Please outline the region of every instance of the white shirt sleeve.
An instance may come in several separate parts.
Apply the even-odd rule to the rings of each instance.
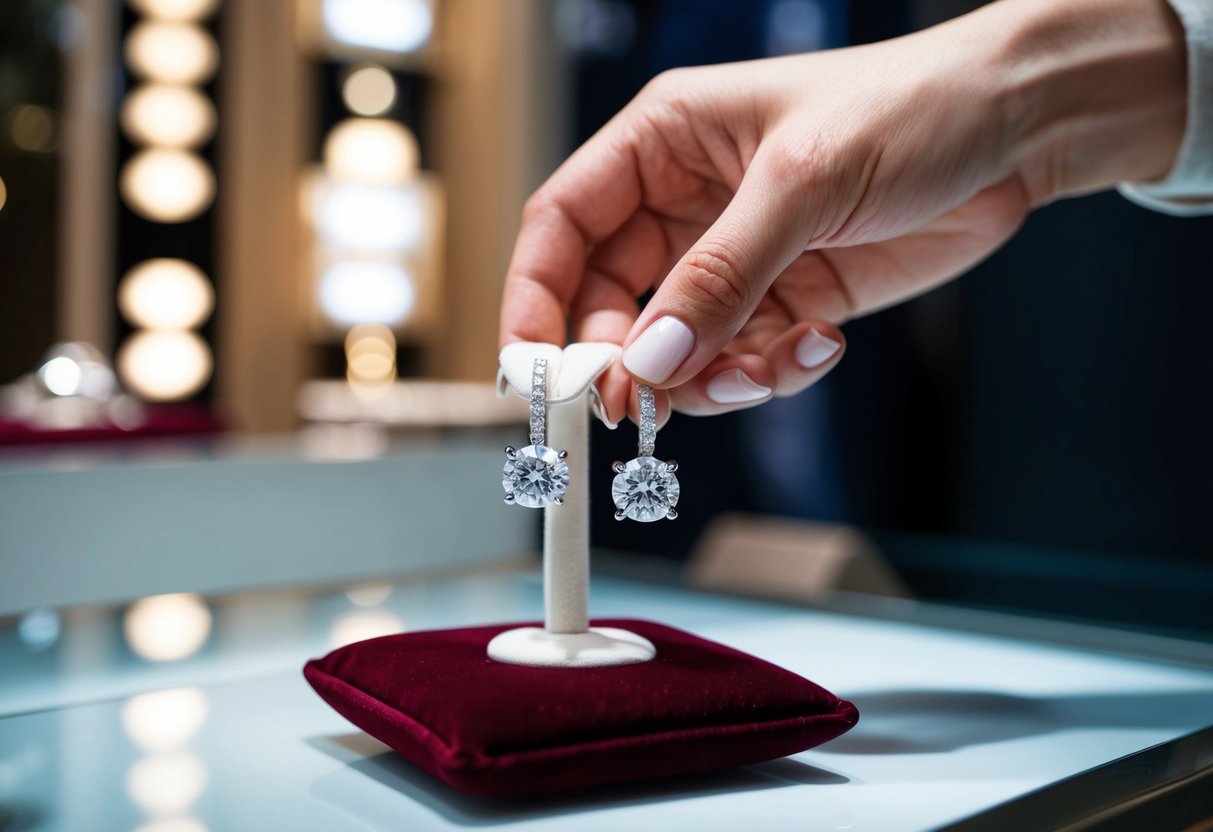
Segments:
[[[1145,184],[1121,184],[1118,189],[1127,198],[1145,207],[1177,216],[1213,215],[1213,0],[1168,0],[1184,26],[1188,57],[1188,112],[1186,129],[1175,165],[1162,181]]]

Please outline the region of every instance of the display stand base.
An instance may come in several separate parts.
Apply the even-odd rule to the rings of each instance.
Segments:
[[[489,657],[499,662],[540,667],[597,667],[632,664],[649,661],[656,655],[656,648],[648,639],[622,629],[607,627],[591,627],[587,633],[553,633],[539,627],[525,627],[501,632],[490,641],[487,648]]]

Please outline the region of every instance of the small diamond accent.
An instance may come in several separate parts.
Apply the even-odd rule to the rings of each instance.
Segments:
[[[612,496],[616,507],[623,516],[639,522],[653,522],[670,516],[678,502],[680,487],[678,480],[668,464],[651,456],[640,456],[619,467],[612,486]]]
[[[503,469],[502,485],[507,495],[513,495],[513,503],[530,508],[542,508],[555,504],[557,500],[563,500],[568,488],[570,475],[568,465],[555,450],[540,444],[534,444],[519,449],[511,455],[507,449],[507,461]]]

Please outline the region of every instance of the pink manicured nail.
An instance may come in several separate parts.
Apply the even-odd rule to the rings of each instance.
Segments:
[[[771,389],[761,385],[753,380],[740,369],[735,369],[720,373],[707,384],[706,391],[709,398],[713,401],[720,404],[731,404],[757,401],[766,398],[772,393]]]
[[[811,329],[800,341],[796,346],[795,353],[797,361],[806,369],[813,369],[824,363],[837,353],[841,346],[839,342],[824,336],[815,329]]]
[[[683,323],[674,317],[665,316],[652,323],[628,348],[623,355],[623,364],[630,373],[646,381],[656,384],[662,383],[672,375],[689,355],[694,347],[694,333]]]

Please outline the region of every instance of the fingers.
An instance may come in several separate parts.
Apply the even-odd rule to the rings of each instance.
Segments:
[[[578,289],[585,265],[587,249],[615,233],[640,206],[641,190],[634,152],[624,141],[616,121],[611,123],[570,157],[528,201],[505,283],[499,337],[501,346],[516,341],[537,341],[564,345],[566,338],[566,313]]]
[[[774,177],[774,168],[756,157],[735,196],[706,233],[684,255],[663,282],[628,335],[623,360],[625,368],[638,379],[659,387],[677,387],[697,375],[712,362],[751,316],[771,283],[804,249],[808,239],[800,209],[792,203],[794,190]]]
[[[767,344],[762,354],[721,354],[691,380],[668,391],[674,409],[693,415],[713,415],[760,405],[776,396],[785,397],[797,394],[821,379],[838,364],[845,350],[845,338],[837,327],[825,321],[805,321],[791,327]]]

